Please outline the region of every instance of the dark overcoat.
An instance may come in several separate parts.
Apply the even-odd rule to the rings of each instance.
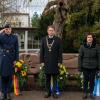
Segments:
[[[12,34],[8,35],[4,33],[1,33],[0,36],[0,72],[1,76],[12,76],[14,72],[14,68],[13,64],[14,66],[14,61],[15,61],[19,59],[19,55],[18,42],[17,36]]]
[[[41,41],[40,54],[40,63],[44,63],[45,64],[44,68],[45,66],[45,73],[48,74],[59,74],[59,70],[58,63],[62,63],[62,48],[61,39],[58,37],[54,36],[53,38],[50,38],[48,36],[44,37]],[[47,45],[46,37],[48,39],[48,43],[52,43],[54,39],[54,41],[53,45],[50,52]]]

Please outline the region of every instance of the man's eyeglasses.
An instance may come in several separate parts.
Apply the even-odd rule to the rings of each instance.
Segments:
[[[47,30],[50,31],[54,31],[52,30]]]

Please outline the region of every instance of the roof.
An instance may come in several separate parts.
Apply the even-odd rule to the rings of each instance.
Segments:
[[[16,12],[18,13],[14,13],[10,12],[12,13],[1,13],[6,16],[6,15],[9,16],[7,15],[11,16],[15,15],[15,16],[19,15],[20,16],[25,15],[29,16],[29,13],[20,13]]]

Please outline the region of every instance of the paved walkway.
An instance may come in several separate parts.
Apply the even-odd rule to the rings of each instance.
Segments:
[[[23,95],[19,96],[14,96],[13,94],[12,98],[14,98],[11,100],[56,100],[51,97],[47,99],[44,98],[43,95],[44,97],[44,92],[42,91],[26,91],[28,92],[23,92]],[[82,100],[82,93],[78,92],[62,92],[61,95],[57,100]],[[96,97],[96,99],[94,100],[100,100],[100,97]],[[90,97],[89,99],[85,99],[87,100],[91,100]]]

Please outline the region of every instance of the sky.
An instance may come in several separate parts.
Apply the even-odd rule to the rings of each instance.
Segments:
[[[39,15],[42,14],[43,11],[45,7],[49,0],[32,0],[32,2],[30,3],[26,3],[28,4],[24,3],[23,6],[21,3],[20,11],[22,12],[29,13],[31,17],[33,17],[31,16],[35,13],[33,12],[37,12]]]

